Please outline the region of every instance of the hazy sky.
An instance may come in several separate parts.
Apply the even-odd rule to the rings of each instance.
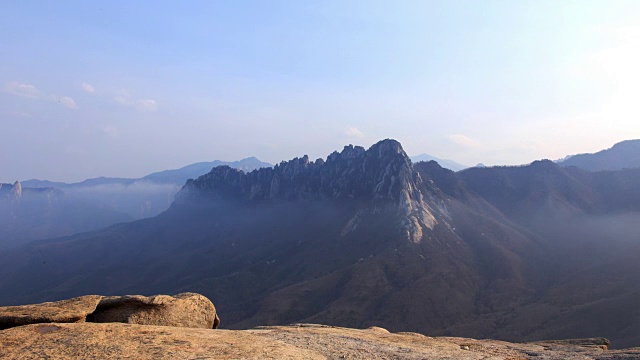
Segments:
[[[486,1],[373,1],[110,1],[50,1],[6,0],[0,1],[0,182],[37,178],[71,182],[98,176],[134,177],[199,161],[232,160],[253,156],[274,163],[306,154],[315,159],[351,143],[367,147],[383,138],[397,138],[410,155],[425,153],[467,164],[520,164],[543,158],[558,158],[569,154],[598,151],[624,139],[640,138],[640,1]]]

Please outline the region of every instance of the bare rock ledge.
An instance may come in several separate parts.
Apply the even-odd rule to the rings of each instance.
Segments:
[[[3,358],[14,359],[68,358],[85,359],[112,358],[155,359],[636,359],[640,358],[640,349],[606,350],[600,345],[604,339],[582,339],[578,341],[562,341],[527,343],[522,344],[491,340],[479,340],[449,337],[430,337],[414,333],[391,333],[379,327],[361,330],[310,324],[256,328],[249,330],[216,330],[115,323],[50,323],[27,325],[0,331],[0,346]]]
[[[452,337],[430,337],[415,333],[392,333],[380,327],[373,327],[363,330],[311,324],[297,324],[286,326],[268,326],[245,330],[210,330],[219,323],[213,304],[206,298],[197,294],[185,293],[173,296],[160,295],[149,297],[139,296],[105,297],[94,295],[56,302],[22,306],[0,307],[0,357],[4,359],[112,359],[358,359],[575,359],[640,359],[640,348],[608,350],[609,341],[603,338],[544,341],[528,343],[512,343],[494,340],[480,340]]]
[[[209,299],[199,294],[191,293],[182,293],[174,296],[158,295],[148,297],[136,295],[106,297],[97,295],[90,295],[66,300],[30,305],[0,307],[0,329],[6,329],[18,326],[41,323],[70,323],[93,322],[101,323],[112,322],[146,325],[155,325],[212,329],[219,325],[220,321],[215,308]]]

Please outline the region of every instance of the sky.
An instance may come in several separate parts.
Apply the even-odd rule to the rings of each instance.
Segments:
[[[622,140],[640,138],[640,1],[531,1],[451,0],[379,1],[375,0],[303,1],[88,1],[4,0],[0,2],[0,183],[33,178],[72,182],[98,176],[139,177],[155,171],[177,168],[199,161],[236,160],[251,156],[273,163],[305,155],[322,158],[348,144],[369,146],[386,137],[400,141],[408,155],[428,154],[465,164],[508,165],[605,149]]]

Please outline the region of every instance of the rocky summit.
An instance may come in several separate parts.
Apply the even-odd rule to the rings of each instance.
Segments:
[[[156,359],[485,359],[632,359],[640,356],[640,349],[608,350],[608,339],[598,338],[520,343],[452,337],[431,337],[415,333],[392,333],[381,327],[371,327],[363,330],[315,324],[296,324],[285,326],[266,326],[245,330],[213,330],[211,320],[216,311],[209,300],[199,294],[180,294],[175,296],[157,295],[152,297],[132,296],[114,297],[88,296],[52,303],[0,308],[0,319],[5,330],[0,331],[1,358],[12,359],[71,358],[82,359],[115,358]],[[197,323],[202,318],[207,318],[206,323]]]
[[[424,228],[432,229],[437,222],[429,205],[425,200],[420,188],[422,182],[419,175],[413,171],[410,159],[404,152],[399,142],[392,140],[385,140],[373,145],[368,151],[359,146],[346,145],[341,153],[335,152],[329,155],[326,161],[319,159],[314,162],[309,160],[308,156],[281,163],[272,168],[263,168],[247,174],[240,170],[224,166],[215,168],[209,173],[195,180],[189,180],[179,195],[177,203],[206,199],[220,199],[245,202],[321,201],[330,202],[347,202],[356,200],[367,205],[359,210],[348,222],[341,233],[345,234],[357,227],[361,216],[365,213],[378,213],[387,212],[401,218],[399,225],[409,241],[420,242]]]

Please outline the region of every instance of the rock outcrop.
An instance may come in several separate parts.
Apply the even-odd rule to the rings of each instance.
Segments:
[[[199,294],[191,293],[182,293],[174,296],[160,295],[146,297],[137,295],[127,296],[105,297],[99,302],[95,311],[87,317],[87,321],[100,323],[113,322],[146,325],[159,325],[179,327],[204,328],[206,329],[217,328],[220,322],[214,306],[209,299]]]
[[[248,330],[211,330],[144,325],[83,323],[79,324],[36,324],[0,331],[0,342],[3,358],[11,359],[72,358],[92,359],[97,358],[175,359],[416,359],[523,359],[536,358],[549,360],[556,359],[637,359],[640,355],[640,348],[610,351],[591,344],[604,342],[604,339],[525,343],[512,343],[500,341],[449,337],[430,337],[414,333],[391,333],[379,327],[361,330],[320,325],[303,324],[273,327],[264,327]]]
[[[0,329],[5,329],[25,325],[41,323],[70,323],[85,322],[87,316],[94,312],[102,297],[95,295],[90,295],[54,302],[49,302],[31,305],[0,307]]]
[[[11,192],[12,196],[16,199],[19,199],[22,195],[22,186],[20,182],[18,181],[16,181],[13,186],[11,190]]]
[[[43,323],[71,323],[94,322],[101,323],[116,322],[133,324],[214,329],[218,327],[220,321],[215,308],[209,299],[199,294],[191,293],[182,293],[174,296],[158,295],[147,297],[138,295],[105,297],[96,295],[91,295],[65,300],[31,305],[0,307],[0,330],[24,325]]]
[[[388,139],[376,143],[367,150],[360,146],[346,145],[341,153],[334,152],[328,156],[326,161],[319,159],[314,162],[309,160],[308,156],[281,163],[271,168],[264,168],[248,173],[226,166],[215,167],[211,172],[196,179],[188,181],[176,198],[178,204],[204,198],[245,202],[308,201],[323,201],[334,202],[356,201],[362,203],[363,207],[344,228],[343,236],[356,228],[363,213],[386,213],[399,217],[398,226],[410,241],[417,243],[421,241],[425,229],[433,229],[437,221],[431,208],[420,189],[422,182],[419,174],[413,170],[410,159],[397,141]]]

